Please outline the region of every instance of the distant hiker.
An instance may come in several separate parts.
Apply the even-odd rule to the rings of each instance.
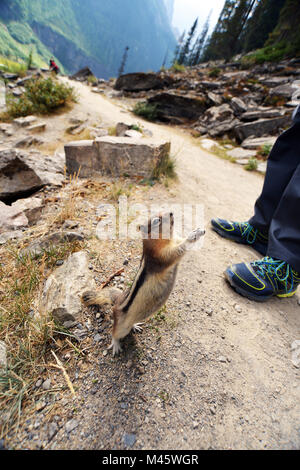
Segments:
[[[53,58],[51,58],[50,61],[50,70],[55,72],[57,75],[59,72],[59,68],[55,62]]]
[[[233,288],[240,294],[252,300],[265,301],[274,296],[285,298],[295,294],[300,283],[300,105],[293,115],[293,125],[278,138],[269,156],[266,174],[262,192],[256,203],[254,216],[247,222],[233,222],[217,218],[211,221],[213,229],[221,236],[253,248],[266,258],[249,263],[242,263],[230,266],[225,273],[225,277]]]

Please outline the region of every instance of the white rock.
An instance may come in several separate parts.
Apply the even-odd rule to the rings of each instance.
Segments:
[[[236,148],[227,152],[228,155],[233,158],[239,159],[239,160],[243,159],[250,160],[248,159],[256,156],[256,151],[248,150],[239,147],[237,148]]]
[[[13,120],[13,123],[20,127],[27,127],[31,125],[32,124],[37,121],[37,118],[34,116],[28,116],[19,118]]]

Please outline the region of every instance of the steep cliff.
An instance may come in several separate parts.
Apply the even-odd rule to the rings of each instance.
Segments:
[[[170,57],[175,44],[175,40],[170,21],[170,9],[168,14],[166,6],[161,0],[88,0],[63,0],[3,0],[0,4],[0,54],[23,58],[27,57],[31,47],[34,52],[34,58],[36,62],[48,61],[50,55],[54,55],[68,72],[73,72],[83,66],[89,65],[96,75],[107,78],[116,74],[122,59],[123,52],[126,45],[130,48],[126,68],[126,72],[137,71],[157,70],[161,65],[167,50],[170,49]],[[172,2],[168,2],[168,8],[172,7]]]

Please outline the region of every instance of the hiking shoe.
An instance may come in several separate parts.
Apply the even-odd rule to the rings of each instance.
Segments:
[[[236,242],[242,244],[250,246],[260,253],[261,255],[265,256],[267,252],[268,242],[268,237],[262,234],[259,230],[255,228],[247,222],[241,223],[237,222],[233,222],[222,219],[217,218],[211,220],[212,228],[221,236],[228,239]]]
[[[240,294],[252,300],[264,302],[274,296],[283,298],[293,296],[296,292],[297,288],[300,283],[300,274],[295,271],[288,263],[268,257],[266,257],[261,260],[249,263],[243,263],[231,266],[225,272],[225,277],[233,288]]]

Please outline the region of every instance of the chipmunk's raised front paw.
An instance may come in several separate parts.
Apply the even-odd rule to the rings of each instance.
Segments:
[[[134,324],[132,329],[133,329],[134,332],[142,332],[143,330],[142,325],[145,323],[137,323],[135,324]]]
[[[110,345],[108,349],[110,350],[111,348],[113,351],[113,356],[118,355],[122,350],[119,340],[117,340],[113,338],[112,340],[112,344]]]
[[[188,237],[188,241],[192,243],[197,241],[205,234],[205,230],[199,228],[190,233]]]

